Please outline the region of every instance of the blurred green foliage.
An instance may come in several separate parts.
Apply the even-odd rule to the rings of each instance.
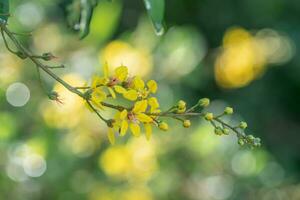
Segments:
[[[158,80],[160,87],[159,99],[165,109],[179,99],[185,99],[191,105],[204,96],[212,98],[213,111],[217,112],[227,105],[233,105],[241,117],[227,119],[234,121],[246,120],[253,134],[262,138],[263,147],[254,151],[239,148],[234,137],[221,138],[214,135],[208,123],[198,120],[192,121],[194,128],[188,131],[174,124],[170,133],[156,132],[154,138],[148,143],[145,138],[120,140],[114,147],[107,144],[105,126],[92,114],[86,111],[77,99],[57,85],[55,89],[60,92],[65,105],[57,105],[47,99],[40,85],[36,71],[30,63],[22,61],[7,52],[1,39],[0,63],[0,199],[25,200],[46,199],[99,200],[105,199],[144,200],[156,199],[181,200],[261,199],[265,200],[300,199],[299,171],[300,95],[300,62],[298,54],[300,43],[300,3],[296,0],[237,0],[180,0],[166,1],[165,12],[166,34],[157,37],[145,12],[144,2],[140,0],[130,0],[100,1],[94,12],[89,35],[83,41],[67,27],[66,8],[69,2],[62,0],[11,0],[11,16],[8,27],[17,32],[33,31],[33,37],[19,36],[21,40],[36,52],[52,52],[59,57],[55,62],[64,63],[69,67],[56,71],[69,82],[81,85],[90,80],[93,73],[101,73],[101,66],[106,60],[113,68],[123,63],[130,68],[131,73]],[[12,106],[23,104],[28,94],[20,87],[14,88],[10,94],[8,89],[16,82],[22,82],[30,91],[30,100],[20,107]],[[55,83],[42,73],[42,78],[50,90]],[[15,102],[8,101],[9,96],[15,97]],[[229,87],[223,83],[234,83]]]

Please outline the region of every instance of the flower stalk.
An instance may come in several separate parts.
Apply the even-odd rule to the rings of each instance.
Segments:
[[[195,117],[200,117],[210,122],[215,129],[215,135],[227,135],[231,133],[236,133],[238,144],[242,146],[246,145],[250,147],[255,147],[260,146],[260,139],[256,138],[251,135],[247,136],[244,132],[247,126],[246,122],[241,122],[236,128],[222,119],[223,116],[233,114],[233,109],[227,106],[222,114],[216,115],[204,112],[203,108],[208,107],[210,102],[209,98],[202,98],[194,105],[188,108],[185,101],[181,100],[166,111],[161,111],[159,102],[154,95],[157,91],[158,87],[157,83],[153,80],[146,82],[139,76],[129,76],[128,69],[126,66],[121,66],[115,69],[112,75],[109,72],[109,68],[107,62],[104,66],[104,76],[94,76],[89,86],[75,87],[67,83],[53,72],[52,69],[64,68],[64,65],[52,66],[44,63],[56,58],[52,53],[45,53],[41,55],[35,55],[27,48],[20,43],[15,34],[8,29],[6,22],[0,20],[0,27],[1,35],[4,41],[5,46],[9,51],[22,59],[29,59],[38,69],[43,71],[56,81],[64,86],[66,89],[82,98],[86,103],[87,107],[99,117],[108,126],[108,138],[111,143],[115,143],[115,135],[125,136],[129,129],[133,136],[140,137],[142,127],[144,129],[147,139],[151,138],[153,128],[156,127],[164,131],[169,131],[169,125],[162,119],[166,118],[178,120],[184,128],[189,128],[191,124],[190,118]],[[107,100],[116,98],[129,101],[131,106],[127,107],[108,103]],[[115,115],[111,119],[107,119],[101,115],[101,109],[109,108],[115,111]],[[55,92],[48,93],[48,97],[52,100],[60,102],[59,95]],[[10,48],[7,38],[13,43],[14,48]]]

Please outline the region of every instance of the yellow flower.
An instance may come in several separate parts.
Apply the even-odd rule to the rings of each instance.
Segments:
[[[114,129],[110,127],[108,129],[108,139],[111,144],[114,144],[115,142],[115,136]]]
[[[120,85],[117,84],[121,84],[128,79],[128,69],[126,66],[122,66],[118,67],[114,70],[114,73],[111,77],[109,74],[108,64],[106,62],[103,68],[103,72],[104,76],[101,80],[104,85],[108,86],[107,88],[112,98],[116,98],[115,90],[118,93],[126,93],[124,92],[127,90]]]
[[[148,99],[148,103],[150,107],[150,113],[158,113],[161,111],[157,108],[159,108],[159,104],[156,98],[155,97],[151,97]]]
[[[136,91],[132,89],[129,90],[124,93],[123,94],[124,98],[128,99],[129,100],[134,101],[138,98],[138,94],[137,91]]]
[[[150,123],[145,123],[144,126],[146,135],[146,139],[149,140],[151,139],[152,133],[152,127]]]
[[[91,97],[90,99],[94,106],[95,105],[97,108],[102,109],[103,109],[103,105],[101,104],[107,97],[106,93],[103,91],[100,85],[103,83],[101,77],[94,77],[92,81],[92,90]]]
[[[123,136],[125,135],[128,129],[129,127],[133,135],[137,137],[140,136],[140,128],[139,124],[142,123],[149,123],[153,122],[153,119],[151,117],[144,113],[146,110],[148,106],[147,100],[142,100],[136,102],[132,110],[131,111],[127,111],[125,108],[119,115],[119,119],[116,119],[116,121],[120,121],[120,135]]]
[[[92,80],[92,84],[91,85],[92,89],[97,89],[101,87],[101,86],[105,86],[108,82],[108,80],[104,77],[94,76]]]
[[[150,92],[152,93],[156,93],[158,86],[157,88],[157,84],[156,81],[152,80],[151,80],[147,82],[147,86]]]
[[[151,93],[156,93],[157,89],[157,83],[153,80],[148,81],[147,83],[147,87],[145,87],[145,84],[143,80],[139,76],[135,76],[130,86],[133,89],[137,91],[138,97],[143,98],[141,99],[146,99],[149,95]]]

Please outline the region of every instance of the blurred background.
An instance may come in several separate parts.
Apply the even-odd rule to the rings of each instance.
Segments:
[[[10,29],[18,33],[33,32],[33,37],[19,36],[20,40],[37,53],[51,52],[59,57],[54,62],[66,64],[67,68],[55,72],[73,85],[81,86],[90,80],[92,74],[102,74],[102,65],[106,60],[112,68],[123,64],[129,67],[130,75],[138,74],[147,79],[156,79],[159,84],[158,97],[164,109],[184,98],[190,106],[203,97],[212,98],[212,111],[219,112],[227,105],[233,106],[237,114],[231,119],[232,123],[242,120],[247,121],[250,128],[246,132],[262,138],[262,147],[253,151],[239,147],[234,136],[217,137],[209,124],[199,119],[194,119],[192,128],[187,131],[177,124],[171,122],[171,131],[165,133],[157,130],[149,143],[144,136],[137,138],[118,138],[116,145],[110,146],[107,141],[105,126],[96,116],[88,111],[79,99],[54,82],[45,74],[41,74],[46,88],[58,91],[64,104],[60,105],[49,100],[41,87],[36,70],[30,61],[23,61],[8,52],[1,38],[0,64],[0,199],[23,200],[163,200],[248,200],[252,199],[273,200],[300,199],[300,59],[298,50],[300,46],[300,2],[296,0],[173,0],[166,1],[165,32],[161,37],[155,33],[141,0],[127,0],[101,1],[95,10],[91,25],[91,34],[81,42],[78,36],[67,27],[66,14],[67,0],[14,0],[11,7]]]

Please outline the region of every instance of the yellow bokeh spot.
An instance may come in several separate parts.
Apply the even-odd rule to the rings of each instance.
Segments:
[[[132,188],[134,189],[130,189],[125,191],[120,194],[120,199],[127,200],[152,200],[152,196],[149,190],[145,188]]]
[[[132,156],[129,150],[126,146],[112,146],[105,151],[100,158],[99,163],[107,175],[114,176],[122,176],[126,174],[130,171],[132,160]]]
[[[137,49],[132,46],[128,43],[121,41],[114,41],[110,43],[105,47],[100,55],[100,59],[102,64],[106,63],[104,62],[108,62],[111,67],[110,71],[122,65],[127,66],[129,70],[129,74],[132,75],[136,75],[145,76],[149,74],[151,72],[152,68],[152,58],[150,54],[145,50],[141,49]]]
[[[57,83],[54,87],[53,91],[55,91],[59,94],[59,98],[64,103],[61,105],[53,101],[48,100],[48,101],[44,103],[41,107],[42,112],[45,120],[48,125],[59,128],[69,128],[73,127],[77,125],[86,110],[84,105],[84,101],[77,95],[72,93],[62,86],[61,84]],[[80,86],[84,85],[84,81],[77,75],[73,74],[70,74],[63,77],[63,81],[64,80],[71,85],[76,86]]]
[[[36,138],[32,138],[26,142],[26,143],[32,152],[39,155],[43,157],[45,157],[47,153],[47,142],[45,138],[43,137],[34,137]]]
[[[133,139],[129,144],[120,146],[112,146],[107,149],[99,158],[99,165],[107,175],[115,178],[122,179],[128,179],[136,181],[146,181],[151,178],[153,174],[157,169],[157,165],[154,146],[153,147],[153,143],[145,141],[144,138],[140,138],[136,139]],[[137,148],[140,151],[136,151]]]
[[[19,77],[21,72],[21,68],[20,67],[22,63],[22,61],[18,59],[17,60],[13,54],[5,53],[1,53],[0,56],[0,67],[1,65],[0,72],[0,87],[3,88],[5,87],[12,82],[19,79]]]
[[[245,86],[256,78],[264,71],[264,67],[267,61],[261,43],[252,35],[244,29],[240,28],[233,28],[228,30],[225,34],[223,41],[223,46],[221,54],[218,57],[215,63],[215,75],[217,83],[221,86],[227,88],[236,88]]]

